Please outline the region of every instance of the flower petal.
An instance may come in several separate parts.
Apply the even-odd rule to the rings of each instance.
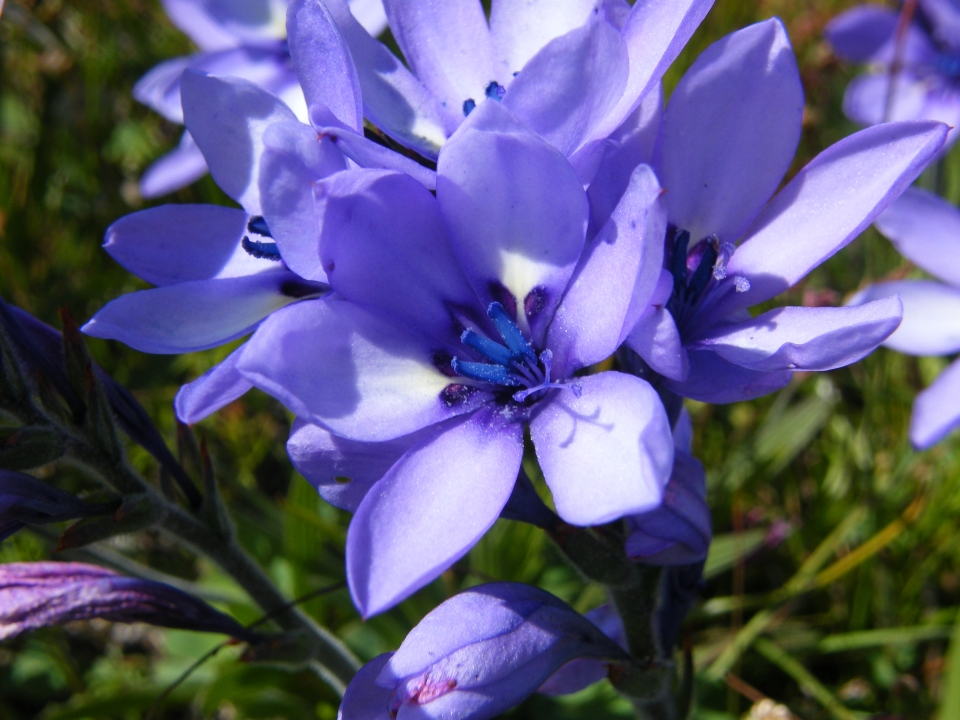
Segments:
[[[663,107],[663,89],[658,85],[630,117],[610,136],[588,189],[591,211],[589,237],[593,237],[607,221],[626,189],[634,171],[639,164],[651,164],[654,145],[659,131]]]
[[[917,396],[914,406],[910,429],[910,438],[915,447],[922,449],[931,447],[960,425],[960,361],[955,361],[936,379],[932,385]]]
[[[720,300],[716,313],[735,311],[768,300],[795,284],[811,270],[852,241],[895,199],[910,185],[942,147],[948,129],[945,125],[927,122],[904,122],[874,126],[843,139],[817,156],[770,202],[748,231],[746,238],[727,265],[728,276],[744,276],[751,285],[746,292],[729,292]]]
[[[649,383],[632,376],[615,372],[605,372],[576,380],[583,392],[555,391],[531,422],[531,434],[546,481],[551,491],[558,514],[567,522],[576,525],[597,525],[631,514],[643,512],[659,505],[663,488],[669,478],[673,461],[673,443],[668,419],[660,399]]]
[[[320,256],[332,288],[341,296],[370,309],[382,318],[392,318],[402,326],[416,328],[425,335],[457,349],[463,327],[459,316],[464,313],[483,322],[485,317],[459,264],[441,218],[437,201],[419,182],[404,174],[372,170],[339,173],[322,184],[317,212],[323,219],[320,237]]]
[[[207,174],[208,170],[205,159],[188,132],[184,132],[177,147],[151,164],[142,175],[139,184],[140,195],[146,199],[152,199],[175,191],[192,183]]]
[[[459,125],[460,118],[446,117],[439,102],[407,68],[381,43],[372,38],[356,20],[343,0],[325,0],[325,5],[331,12],[349,48],[357,69],[366,117],[393,139],[429,158],[436,158],[449,133]]]
[[[434,355],[443,348],[388,319],[379,318],[347,301],[333,297],[321,301],[300,303],[272,316],[248,342],[238,368],[255,385],[283,401],[297,416],[317,421],[341,437],[363,441],[386,441],[474,409],[481,393],[471,394],[467,387],[454,386],[463,392],[444,392],[452,381],[437,369]]]
[[[214,77],[188,71],[183,75],[182,92],[185,122],[206,160],[215,181],[232,198],[242,205],[252,215],[262,215],[258,185],[259,164],[263,149],[263,134],[268,126],[281,120],[296,121],[296,116],[282,101],[248,81],[230,77]]]
[[[689,362],[687,353],[672,315],[665,308],[651,305],[647,308],[625,340],[627,346],[635,352],[657,373],[673,380],[681,381],[685,379],[689,371]]]
[[[182,386],[178,392],[174,403],[177,416],[181,422],[188,424],[197,423],[240,397],[254,387],[236,368],[245,346],[241,346],[226,358],[195,380]]]
[[[752,370],[725,360],[716,353],[708,350],[690,350],[688,354],[689,364],[689,373],[684,381],[665,380],[665,384],[669,390],[681,396],[705,403],[722,404],[754,399],[776,391],[787,385],[792,377],[792,372],[787,370],[769,372]]]
[[[362,501],[348,531],[347,562],[349,584],[354,602],[365,617],[382,612],[427,584],[466,553],[493,524],[509,498],[519,470],[523,447],[522,425],[503,421],[496,409],[485,409],[441,427],[406,453]]]
[[[572,167],[559,152],[520,126],[499,103],[491,102],[479,106],[455,138],[448,142],[439,161],[437,198],[457,252],[483,305],[503,300],[502,288],[510,293],[518,308],[526,309],[519,319],[542,329],[561,297],[582,253],[589,210],[586,194]]]
[[[270,263],[255,260],[242,249],[241,240],[246,230],[248,215],[241,210],[219,206],[179,204],[155,207],[125,216],[109,227],[105,235],[104,249],[123,267],[151,284],[162,286],[188,281],[251,273],[270,268]]]
[[[287,9],[287,25],[289,49],[308,107],[320,101],[330,109],[341,123],[362,133],[363,113],[361,93],[358,76],[347,45],[329,12],[320,0],[293,0]]]
[[[583,25],[588,19],[597,4],[596,0],[492,0],[490,16],[490,28],[494,41],[499,65],[509,77],[522,70],[529,60],[551,41]]]
[[[381,0],[349,0],[349,6],[351,12],[358,22],[371,36],[375,37],[379,35],[387,28],[388,22],[383,4]]]
[[[650,167],[642,164],[634,172],[626,192],[608,222],[586,250],[549,327],[546,344],[552,351],[557,377],[566,377],[576,370],[601,361],[613,354],[633,327],[648,304],[657,284],[663,262],[663,240],[666,230],[666,214],[658,181]]]
[[[930,21],[933,28],[934,38],[953,48],[960,46],[960,7],[951,0],[921,0],[920,6]]]
[[[960,351],[960,290],[929,280],[908,280],[902,281],[876,283],[851,298],[849,304],[859,305],[884,298],[899,298],[903,307],[903,320],[896,331],[884,342],[885,346],[897,351],[913,355],[938,355],[951,354]]]
[[[714,4],[714,0],[638,0],[633,6],[622,29],[622,34],[628,48],[630,71],[624,93],[615,108],[609,113],[607,121],[597,126],[593,134],[594,139],[605,138],[621,125],[624,121],[659,83],[667,69],[677,57],[701,22]]]
[[[197,60],[195,56],[183,56],[166,61],[154,67],[135,84],[132,93],[134,99],[159,113],[166,119],[182,125],[183,119],[180,92],[180,78],[185,69]]]
[[[697,60],[674,91],[666,108],[653,164],[665,189],[670,223],[690,232],[693,242],[715,234],[724,242],[734,242],[776,190],[793,158],[800,135],[804,100],[798,69],[785,29],[776,18],[740,30],[711,45]]]
[[[385,653],[375,658],[363,666],[350,682],[345,692],[339,709],[338,720],[395,720],[390,713],[390,703],[392,690],[383,688],[376,684],[377,678],[394,653]]]
[[[863,5],[842,13],[829,22],[824,30],[824,37],[831,45],[835,54],[845,61],[856,63],[889,63],[893,61],[896,50],[895,39],[900,13],[894,9],[873,5]],[[911,24],[900,52],[902,60],[908,63],[929,58],[935,51],[928,37],[916,24]]]
[[[215,51],[233,47],[239,44],[239,39],[225,28],[210,14],[207,8],[207,3],[202,0],[162,0],[163,7],[167,15],[176,27],[182,31],[200,48],[205,51]]]
[[[924,81],[908,72],[901,72],[896,77],[891,90],[890,77],[888,73],[869,73],[854,78],[846,88],[843,105],[844,114],[856,123],[867,126],[890,121],[915,120],[923,119],[924,109],[928,94],[928,86]]]
[[[289,268],[305,279],[321,282],[328,280],[319,257],[319,231],[321,217],[317,209],[317,184],[328,176],[347,168],[347,163],[331,138],[321,137],[309,126],[297,122],[281,121],[270,126],[263,135],[263,154],[260,160],[259,183],[263,215],[283,259]]]
[[[295,468],[313,485],[324,500],[341,509],[355,512],[367,493],[408,450],[427,435],[433,433],[432,428],[384,442],[360,442],[338,437],[319,425],[298,418],[294,422],[287,444],[287,452]]]
[[[601,16],[594,16],[586,25],[553,40],[535,55],[512,82],[503,100],[504,105],[528,128],[534,131],[568,157],[590,136],[596,125],[605,119],[621,97],[629,72],[629,65],[626,46],[618,31]]]
[[[910,188],[876,218],[876,226],[895,246],[902,255],[926,271],[952,285],[960,288],[960,255],[956,252],[960,247],[960,209],[935,194],[919,188]]]
[[[900,325],[903,309],[899,301],[894,297],[854,307],[786,307],[774,309],[744,322],[720,326],[714,334],[698,342],[696,346],[712,350],[724,359],[750,369],[771,372],[785,369],[803,371],[825,371],[843,367],[859,360],[880,345]]]
[[[448,117],[462,119],[464,102],[471,98],[478,104],[483,100],[485,90],[491,82],[499,80],[504,86],[509,75],[495,67],[493,45],[482,6],[477,0],[385,0],[384,4],[391,30],[411,70],[439,101]]]
[[[161,354],[175,354],[212,348],[248,334],[269,314],[302,297],[303,281],[289,271],[278,270],[255,275],[194,281],[131,293],[112,301],[98,312],[83,328],[83,332],[94,337],[118,340],[142,352]]]

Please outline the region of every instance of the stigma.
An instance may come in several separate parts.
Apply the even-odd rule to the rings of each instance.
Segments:
[[[666,238],[668,269],[674,278],[674,287],[670,302],[670,308],[675,318],[698,305],[701,300],[721,283],[727,280],[727,266],[736,249],[732,243],[722,243],[717,235],[712,235],[698,242],[690,249],[690,232],[669,226]],[[744,277],[737,276],[731,279],[736,292],[745,292],[750,289],[750,282]]]

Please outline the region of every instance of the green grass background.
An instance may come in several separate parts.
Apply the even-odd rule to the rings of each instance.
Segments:
[[[754,698],[768,696],[802,719],[883,717],[960,719],[960,638],[955,662],[947,662],[960,608],[960,460],[957,436],[920,455],[911,450],[906,435],[913,398],[947,364],[945,359],[916,359],[881,350],[850,369],[800,377],[779,394],[751,403],[715,407],[690,404],[696,427],[695,452],[706,464],[716,538],[707,584],[687,629],[699,673],[695,718],[731,720],[747,714]],[[147,205],[136,194],[136,179],[150,161],[175,145],[181,131],[130,99],[132,84],[160,60],[192,51],[188,40],[170,25],[156,0],[10,0],[0,24],[0,294],[52,324],[64,304],[82,321],[119,294],[145,286],[112,262],[100,247],[105,228],[118,217]],[[283,449],[290,419],[277,402],[252,392],[197,428],[211,446],[224,491],[244,544],[291,597],[343,578],[342,555],[348,517],[321,502],[307,483],[292,471]],[[83,622],[0,643],[0,719],[139,718],[167,683],[220,639],[180,632]],[[394,647],[425,612],[462,587],[495,578],[539,584],[585,611],[603,601],[603,593],[566,568],[540,530],[501,520],[464,561],[398,608],[363,625],[343,590],[309,602],[306,610],[339,633],[364,660]],[[836,62],[820,37],[825,21],[853,3],[844,0],[720,0],[666,79],[669,91],[703,47],[736,28],[775,15],[784,19],[797,52],[807,95],[804,131],[794,171],[825,147],[856,130],[840,113],[843,89],[855,70]],[[335,718],[337,700],[311,673],[293,668],[243,665],[237,649],[227,648],[190,677],[165,703],[158,718]],[[180,357],[141,355],[117,343],[91,342],[96,358],[141,399],[172,443],[175,434],[171,403],[177,388],[225,356],[226,349]],[[119,554],[191,582],[245,622],[259,615],[227,577],[154,532],[117,538],[93,551]],[[895,274],[918,276],[872,228],[781,300],[797,304],[810,292],[837,302],[869,281]],[[605,683],[560,701],[537,696],[507,715],[512,718],[628,718],[631,709]],[[23,532],[0,544],[0,562],[51,557],[51,537]],[[921,181],[960,202],[960,156],[955,152]],[[164,201],[229,203],[208,177]],[[87,481],[61,467],[41,473],[65,488],[84,489]],[[146,453],[132,448],[133,462],[150,478],[158,474]]]

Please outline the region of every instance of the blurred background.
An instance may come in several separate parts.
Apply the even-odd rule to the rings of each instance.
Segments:
[[[687,628],[699,675],[695,717],[704,720],[791,718],[758,701],[768,696],[798,718],[960,718],[960,649],[950,670],[945,663],[960,608],[960,438],[956,435],[922,455],[910,450],[907,431],[913,397],[946,365],[945,359],[911,358],[882,349],[850,369],[814,376],[799,376],[783,391],[761,401],[727,406],[689,405],[696,428],[694,451],[706,466],[715,532],[705,587]],[[161,60],[194,50],[166,18],[157,0],[9,0],[0,23],[0,294],[57,327],[57,307],[68,306],[81,323],[117,295],[145,286],[114,263],[99,247],[108,224],[146,205],[136,192],[139,175],[150,162],[177,144],[181,130],[131,99],[134,82]],[[323,503],[303,478],[293,472],[283,449],[291,418],[278,403],[254,391],[197,427],[208,442],[242,542],[291,598],[343,579],[343,546],[349,516]],[[0,645],[0,719],[139,718],[165,687],[221,638],[91,621],[38,632]],[[362,624],[343,589],[307,602],[306,610],[338,633],[363,660],[397,647],[407,631],[433,606],[465,586],[500,578],[538,584],[585,612],[603,601],[603,592],[565,567],[541,530],[502,520],[466,558],[432,585],[389,613]],[[838,62],[820,37],[827,20],[855,3],[844,0],[720,0],[667,77],[667,92],[705,46],[734,29],[776,15],[784,19],[799,59],[807,96],[803,137],[793,171],[856,128],[840,113],[843,89],[856,70]],[[197,670],[164,703],[157,718],[336,718],[337,698],[308,671],[241,663],[238,649],[227,647]],[[113,564],[140,563],[179,580],[246,623],[260,614],[228,578],[156,533],[120,537],[70,557]],[[180,357],[143,355],[117,343],[91,342],[96,359],[143,402],[171,442],[176,433],[171,403],[177,389],[225,356],[230,348]],[[833,305],[871,280],[918,275],[873,229],[791,291],[790,304]],[[604,682],[568,699],[532,698],[507,718],[630,718],[632,709]],[[57,557],[55,527],[48,536],[24,530],[0,544],[0,562]],[[920,181],[960,202],[960,156],[957,149]],[[162,201],[231,203],[208,177]],[[67,489],[87,489],[84,479],[58,467],[56,484]],[[148,478],[159,474],[146,452],[133,449],[133,461]]]

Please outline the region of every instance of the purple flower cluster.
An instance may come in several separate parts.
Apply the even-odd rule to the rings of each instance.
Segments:
[[[170,105],[215,181],[240,207],[164,205],[122,218],[108,230],[105,248],[119,263],[157,287],[119,298],[99,311],[83,331],[153,353],[193,352],[251,336],[223,362],[179,391],[175,407],[183,422],[196,422],[256,387],[279,399],[296,417],[287,448],[294,464],[329,503],[351,512],[345,563],[352,598],[365,618],[391,608],[453,566],[501,516],[516,517],[517,493],[532,493],[520,466],[537,462],[557,510],[537,510],[552,532],[607,525],[635,590],[639,564],[663,567],[646,622],[652,658],[630,658],[622,621],[611,605],[593,615],[610,636],[544,591],[506,583],[474,588],[444,603],[425,618],[395,653],[369,663],[349,686],[340,714],[344,720],[427,717],[490,718],[535,691],[573,692],[617,669],[617,679],[670,657],[679,626],[696,593],[712,534],[704,468],[693,456],[683,397],[717,404],[751,399],[783,388],[794,373],[841,368],[909,332],[897,290],[870,292],[848,307],[781,307],[752,315],[856,238],[874,219],[896,217],[898,198],[945,146],[948,126],[928,119],[876,124],[828,148],[782,186],[799,142],[804,101],[798,68],[784,27],[776,18],[739,30],[707,48],[684,75],[665,106],[659,80],[713,3],[708,0],[566,0],[493,0],[488,20],[478,0],[384,0],[385,14],[403,61],[360,25],[358,4],[337,0],[292,0],[284,27],[246,5],[182,2],[168,5],[184,27],[213,32],[207,54],[158,67],[140,86]],[[875,59],[889,37],[860,59]],[[286,73],[261,74],[263,63]]]

